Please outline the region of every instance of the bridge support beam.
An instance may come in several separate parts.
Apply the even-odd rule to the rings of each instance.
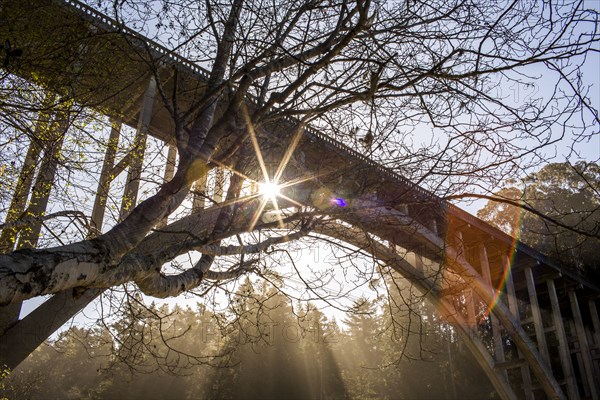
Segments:
[[[31,188],[40,155],[43,149],[40,143],[44,141],[50,127],[50,121],[53,114],[49,111],[52,107],[56,98],[54,94],[47,93],[41,106],[41,110],[38,115],[38,119],[33,133],[33,137],[30,143],[16,184],[14,193],[6,216],[5,223],[15,222],[22,214],[24,210],[31,191]],[[5,253],[14,250],[18,230],[14,228],[5,228],[0,236],[0,253]]]
[[[507,300],[510,313],[516,325],[521,329],[521,322],[517,296],[515,291],[511,260],[507,255],[504,260],[505,265],[504,269],[508,271],[506,282]],[[526,363],[525,365],[520,366],[523,383],[523,388],[526,400],[536,400],[532,389],[532,384],[530,370]],[[524,358],[523,354],[520,348],[517,348],[518,358]]]
[[[413,220],[408,218],[400,211],[394,209],[378,208],[377,213],[365,201],[364,207],[358,207],[351,219],[359,219],[364,230],[370,226],[379,226],[381,220],[390,221],[394,219],[398,227],[411,227],[407,229],[414,238],[418,238],[421,242],[431,248],[437,248],[441,259],[446,260],[447,269],[454,274],[462,277],[462,282],[467,282],[486,306],[494,305],[492,311],[515,344],[525,361],[540,383],[548,398],[555,399],[562,399],[566,398],[552,371],[542,359],[534,344],[520,325],[518,306],[513,282],[509,280],[507,286],[510,310],[504,303],[496,298],[494,289],[488,285],[472,265],[463,257],[460,250],[447,243],[439,236]],[[496,370],[496,365],[487,350],[479,356],[480,364],[486,371],[492,382],[501,382],[505,380],[501,371]],[[431,282],[425,282],[424,277],[417,274],[415,268],[405,269],[398,265],[398,271],[418,287],[422,279],[421,287],[427,283],[435,286],[435,279]],[[337,238],[352,244],[356,243],[358,234],[346,228],[346,232],[341,232],[336,235]],[[425,286],[426,293],[432,295],[434,301],[442,301],[445,291]],[[383,254],[380,258],[377,253],[371,253],[375,256],[385,262],[398,263],[400,257]],[[506,275],[510,275],[511,260],[507,256],[503,258]],[[356,244],[361,248],[367,249],[376,245],[369,242],[366,238],[363,243]],[[477,336],[472,336],[473,343],[478,340]],[[448,232],[448,236],[452,237],[452,232]],[[530,385],[528,392],[532,393]],[[529,369],[525,370],[529,375]]]
[[[206,204],[207,190],[208,177],[208,173],[201,176],[194,184],[193,189],[193,199],[192,212],[197,212],[205,208]]]
[[[579,347],[584,369],[584,373],[587,379],[587,388],[593,400],[598,400],[598,381],[593,372],[593,362],[591,357],[591,353],[578,301],[576,293],[574,289],[570,289],[568,293],[570,301]]]
[[[168,182],[173,178],[175,170],[176,159],[177,155],[177,149],[175,145],[169,144],[168,147],[168,151],[166,163],[163,178],[164,182]],[[158,225],[158,228],[161,228],[167,225],[168,221],[168,216],[165,216]]]
[[[11,223],[16,221],[20,217],[23,212],[30,193],[34,175],[41,149],[40,145],[36,140],[46,129],[50,118],[50,114],[42,111],[38,117],[38,121],[35,128],[34,137],[31,141],[20,172],[12,199],[6,216],[5,223]],[[22,302],[0,307],[0,335],[8,329],[18,321]],[[4,228],[0,237],[0,253],[5,253],[13,250],[18,232],[16,228]],[[47,94],[45,102],[51,97]],[[54,95],[51,100],[53,103]]]
[[[442,310],[444,310],[449,317],[452,324],[462,338],[465,344],[486,374],[502,399],[517,399],[516,395],[512,389],[506,375],[496,370],[494,361],[488,352],[485,346],[477,336],[473,335],[473,327],[468,324],[465,320],[461,318],[459,314],[453,312],[453,306],[448,304],[445,300],[432,296],[428,296],[430,301]]]
[[[113,179],[112,173],[122,125],[120,121],[111,120],[111,129],[104,160],[100,176],[96,195],[91,218],[91,229],[90,236],[95,237],[101,233],[103,224],[107,200],[109,195],[110,187],[110,183]]]
[[[45,141],[44,150],[44,154],[41,161],[39,172],[32,190],[30,204],[24,214],[37,217],[43,215],[46,211],[51,191],[54,184],[56,173],[58,166],[58,158],[61,150],[65,135],[70,123],[70,110],[61,110],[55,114],[55,120]],[[29,227],[21,230],[19,241],[17,245],[17,249],[31,248],[36,248],[42,226],[42,221],[36,221]]]
[[[361,229],[349,229],[345,226],[337,229],[324,225],[315,227],[315,232],[339,239],[367,251],[376,258],[385,262],[393,269],[404,277],[425,295],[456,328],[459,335],[463,338],[465,343],[496,389],[501,398],[508,400],[518,399],[504,374],[495,368],[495,363],[485,346],[474,333],[474,331],[456,310],[452,304],[441,297],[440,277],[422,272],[406,258],[404,254],[399,254],[395,248],[390,248],[371,240]],[[439,242],[441,251],[444,246]],[[438,238],[440,242],[443,240]]]
[[[467,312],[467,324],[473,329],[475,329],[477,325],[476,317],[475,302],[475,297],[473,291],[470,287],[472,285],[468,285],[468,287],[463,290],[463,297],[465,305]],[[466,250],[464,244],[463,236],[461,231],[456,231],[455,236],[455,244],[457,251],[458,256],[461,260],[466,262],[467,260]]]
[[[431,221],[431,229],[433,233],[437,235],[438,233],[438,226],[437,221],[434,216],[434,218]]]
[[[494,350],[495,359],[497,363],[501,363],[505,362],[505,356],[501,329],[497,318],[492,312],[489,305],[486,313],[487,313],[491,321]],[[488,255],[486,246],[483,243],[479,245],[479,257],[483,278],[490,288],[495,289],[491,278],[491,274]],[[508,379],[506,370],[504,370],[503,375]],[[498,294],[494,293],[494,297]]]
[[[215,170],[215,178],[214,191],[213,200],[217,203],[223,202],[224,198],[225,175],[223,167],[217,167]]]
[[[422,256],[418,254],[418,248],[417,250],[413,252],[414,266],[418,272],[418,273],[423,274],[424,274],[424,265],[423,261]]]
[[[6,222],[14,222],[23,217],[31,216],[38,217],[44,214],[46,210],[51,190],[53,186],[58,165],[58,158],[69,122],[69,109],[53,113],[55,121],[51,122],[52,116],[47,110],[52,107],[56,98],[55,94],[47,94],[42,104],[42,110],[39,115],[34,134],[24,161],[7,215]],[[21,228],[10,228],[4,229],[0,238],[0,252],[9,252],[14,250],[17,235],[20,234],[17,249],[36,247],[42,225],[42,221],[34,221],[31,225]],[[18,322],[22,302],[0,307],[0,336]],[[41,150],[44,152],[36,180],[32,187],[33,179]],[[24,209],[30,193],[31,197],[28,208]]]
[[[523,356],[529,367],[530,367],[541,384],[548,397],[559,399],[565,398],[563,393],[551,370],[544,362],[526,333],[522,328],[520,324],[519,313],[514,290],[514,284],[512,281],[512,276],[507,276],[507,286],[509,305],[507,310],[502,301],[498,301],[492,310],[515,343],[519,351],[520,356]],[[474,278],[474,287],[483,300],[488,305],[493,304],[495,299],[492,291],[477,278],[477,272],[467,263],[461,265],[464,269],[464,273]],[[510,268],[509,257],[505,258],[505,268]],[[453,250],[447,248],[446,250],[452,258]],[[529,376],[529,370],[527,367],[525,378]],[[531,386],[525,394],[531,393]]]
[[[595,361],[593,365],[594,369],[594,375],[598,377],[600,376],[600,360],[598,354],[600,351],[600,322],[596,306],[594,299],[589,299],[588,302],[589,311],[592,319],[592,324],[590,336],[591,343],[590,344],[590,350],[596,350],[596,356]],[[596,381],[597,389],[600,393],[600,385]]]
[[[459,256],[459,251],[450,246],[446,246],[435,238],[434,243],[445,250],[447,259],[452,260],[454,268],[459,268],[456,272],[470,279],[474,290],[486,305],[495,304],[492,311],[515,343],[520,354],[534,373],[549,398],[564,399],[564,395],[550,368],[544,363],[531,340],[521,326],[519,316],[518,306],[511,274],[507,278],[507,291],[509,303],[509,310],[502,301],[495,302],[494,290],[488,286],[473,267]],[[510,259],[505,256],[505,268],[511,268]],[[432,235],[422,233],[427,239]],[[530,376],[527,367],[525,377]],[[527,392],[533,394],[530,386]]]
[[[67,108],[54,113],[54,122],[50,122],[51,116],[45,113],[40,116],[32,142],[27,153],[11,206],[15,220],[22,214],[26,216],[42,216],[46,211],[49,199],[55,180],[58,167],[58,160],[64,139],[70,123],[70,110]],[[0,365],[5,364],[11,369],[15,367],[48,336],[39,341],[34,329],[38,321],[42,323],[38,327],[43,331],[45,325],[52,324],[51,320],[60,309],[49,309],[45,307],[33,315],[29,315],[23,320],[18,321],[21,303],[5,306],[0,311],[3,326],[0,332]],[[42,227],[42,221],[36,221],[26,228],[21,229],[17,249],[31,248],[36,247]],[[2,232],[6,239],[2,252],[12,251],[19,230],[9,230]],[[44,152],[36,179],[32,189],[33,176],[41,149]],[[44,110],[51,107],[55,99],[55,95],[47,95],[44,101]],[[31,190],[31,196],[30,203],[26,210],[23,209]],[[18,215],[14,214],[19,210]]]
[[[13,322],[0,332],[6,332],[0,338],[0,363],[6,363],[10,368],[14,368],[64,323],[74,316],[102,292],[102,290],[88,289],[82,295],[74,296],[71,291],[62,292],[53,296],[22,320],[17,320],[20,307],[10,306],[0,309],[0,317],[8,310],[14,317]],[[54,126],[59,128],[54,130],[54,139],[51,148],[46,150],[34,188],[31,202],[34,207],[30,206],[28,211],[41,213],[45,211],[57,166],[56,157],[62,146],[62,141],[68,125],[69,115],[68,111],[62,111],[55,119]],[[147,133],[150,122],[156,86],[156,82],[151,78],[145,94],[143,107],[140,113],[134,151],[141,152],[141,158],[134,154],[130,168],[121,211],[121,218],[130,210],[130,205],[136,203]],[[92,216],[96,232],[91,232],[92,237],[97,235],[102,225],[110,181],[112,177],[114,160],[121,124],[113,123],[106,156],[104,162]],[[41,224],[19,240],[18,248],[36,246]],[[36,165],[32,150],[30,157],[26,159],[26,166]],[[40,123],[48,124],[49,117],[45,117]],[[125,202],[128,197],[133,197],[133,201]]]
[[[157,85],[153,75],[148,84],[144,97],[143,105],[140,112],[134,146],[132,150],[132,160],[128,172],[126,184],[122,201],[120,215],[122,221],[137,204],[138,194],[146,146],[146,142],[150,125],[155,94]]]
[[[556,290],[554,280],[550,278],[546,282],[548,289],[552,311],[553,324],[559,345],[559,354],[561,361],[561,365],[567,388],[567,392],[569,399],[576,400],[580,399],[576,381],[567,337]]]
[[[542,318],[538,300],[534,277],[531,267],[526,267],[524,271],[525,273],[526,281],[534,326],[537,340],[538,350],[546,363],[550,367],[550,360]]]
[[[589,299],[588,304],[591,316],[593,328],[593,333],[594,343],[600,350],[600,321],[596,305],[594,299]]]

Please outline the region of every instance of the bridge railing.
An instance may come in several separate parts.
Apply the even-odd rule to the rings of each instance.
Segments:
[[[331,144],[339,150],[349,155],[374,168],[379,172],[387,176],[400,182],[412,190],[437,202],[443,203],[442,199],[431,192],[417,185],[396,172],[378,163],[372,159],[354,149],[335,139],[321,132],[310,126],[307,126],[304,132],[307,136],[311,136]],[[287,120],[291,123],[299,123],[292,118],[286,117]]]
[[[110,31],[122,32],[137,39],[142,41],[147,47],[163,57],[166,61],[184,68],[189,73],[193,75],[198,75],[204,79],[208,79],[209,73],[207,70],[164,46],[146,37],[112,18],[77,0],[63,0],[62,3],[67,5],[78,11],[81,15],[94,20],[94,22],[103,25]]]

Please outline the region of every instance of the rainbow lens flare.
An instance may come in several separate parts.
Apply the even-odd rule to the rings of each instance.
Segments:
[[[335,206],[342,207],[346,207],[347,205],[346,201],[342,198],[332,198],[330,201],[331,204]]]

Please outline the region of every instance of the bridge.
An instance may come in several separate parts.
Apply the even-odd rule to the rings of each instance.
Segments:
[[[276,130],[257,132],[258,142],[266,160],[276,166],[292,147],[294,151],[284,173],[285,181],[302,178],[302,182],[284,189],[285,196],[295,203],[306,204],[331,212],[339,222],[316,227],[316,232],[347,242],[375,256],[423,292],[456,329],[502,398],[543,398],[598,399],[600,391],[600,323],[597,310],[598,286],[486,223],[447,202],[351,148],[294,119],[280,119]],[[123,125],[137,128],[134,148],[117,163],[114,147],[107,147],[92,214],[89,236],[101,234],[107,200],[114,177],[128,171],[121,212],[124,217],[137,201],[146,140],[149,134],[170,146],[164,180],[172,178],[176,154],[172,135],[174,124],[156,91],[156,79],[160,79],[167,91],[172,89],[176,71],[181,108],[191,104],[204,92],[208,75],[203,68],[77,0],[21,2],[5,1],[0,7],[0,37],[23,50],[17,64],[9,67],[9,72],[45,88],[51,101],[61,96],[75,99],[112,118],[111,144],[117,142]],[[32,140],[0,238],[1,252],[36,246],[42,226],[41,219],[34,220],[30,232],[18,231],[18,218],[26,209],[32,216],[43,216],[48,206],[50,189],[56,173],[60,144],[43,149]],[[99,288],[80,293],[64,292],[55,295],[22,320],[18,320],[18,307],[8,306],[2,309],[1,361],[14,368],[45,339],[102,292]],[[222,170],[233,166],[226,163],[215,168],[216,183],[208,184],[206,179],[196,182],[196,192],[212,192],[213,205],[196,198],[193,213],[169,225],[167,231],[200,234],[211,227],[223,206]],[[174,234],[153,233],[139,246],[151,248],[155,242],[187,240]],[[257,161],[244,167],[244,175],[257,181],[262,177]],[[344,199],[349,206],[334,208],[326,201],[333,195]],[[59,123],[49,130],[52,137],[61,138],[66,128]],[[40,111],[39,121],[60,120],[60,115]],[[256,201],[247,206],[257,208]]]

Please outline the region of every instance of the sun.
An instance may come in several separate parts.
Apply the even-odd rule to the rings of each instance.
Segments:
[[[280,191],[281,187],[277,183],[269,181],[265,182],[263,182],[259,183],[259,194],[268,199],[274,200],[280,195]]]

